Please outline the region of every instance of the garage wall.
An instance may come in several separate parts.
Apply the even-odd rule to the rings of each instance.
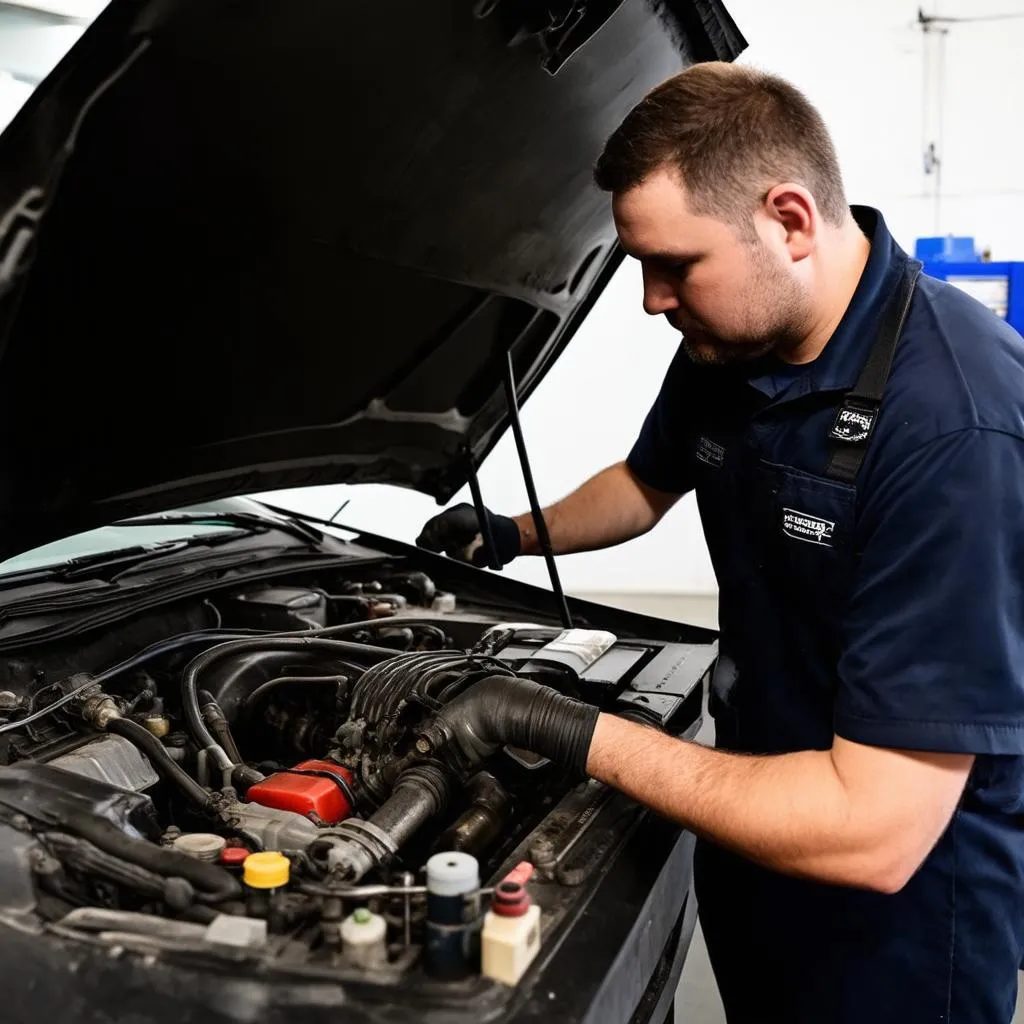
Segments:
[[[947,35],[944,134],[944,197],[936,225],[936,205],[923,176],[924,44],[916,22],[917,0],[726,0],[751,45],[743,61],[783,74],[804,89],[821,109],[837,140],[851,201],[879,205],[903,247],[912,248],[917,236],[943,233],[972,234],[998,258],[1024,259],[1024,138],[1015,109],[1024,93],[1024,20],[957,25]],[[624,266],[561,361],[522,411],[541,500],[551,502],[597,469],[625,455],[676,345],[673,332],[641,312],[639,270],[631,263]],[[571,592],[714,593],[715,584],[692,499],[686,499],[654,533],[615,550],[561,558],[564,582]],[[355,490],[341,520],[412,540],[422,520],[436,510],[429,499],[381,488]],[[526,505],[510,438],[503,440],[480,474],[486,502],[498,510],[521,511]],[[1024,13],[1024,0],[944,0],[925,9],[948,16]],[[319,493],[293,494],[282,500],[331,515],[345,497],[345,488],[331,488]],[[532,559],[506,571],[536,583],[546,579],[541,561]]]

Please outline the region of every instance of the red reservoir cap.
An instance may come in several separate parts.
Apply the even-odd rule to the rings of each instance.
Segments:
[[[220,855],[220,860],[221,864],[227,867],[234,867],[241,866],[249,855],[250,851],[243,847],[229,847],[224,848]]]
[[[531,900],[524,887],[518,882],[503,881],[496,887],[492,900],[491,909],[497,916],[516,917],[525,915],[531,906]]]

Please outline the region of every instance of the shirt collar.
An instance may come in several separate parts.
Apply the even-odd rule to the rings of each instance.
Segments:
[[[787,401],[812,392],[850,389],[854,386],[869,353],[889,298],[901,279],[904,267],[909,258],[892,237],[880,212],[870,207],[853,206],[850,211],[870,243],[869,256],[857,287],[843,318],[821,353],[779,397]],[[771,398],[775,397],[775,387],[768,375],[749,378],[750,384]]]

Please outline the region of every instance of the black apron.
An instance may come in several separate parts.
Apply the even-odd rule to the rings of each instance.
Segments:
[[[710,700],[720,748],[760,754],[831,746],[831,731],[826,731],[835,697],[841,619],[855,574],[856,481],[878,419],[883,395],[922,267],[909,260],[883,312],[875,340],[854,388],[845,395],[828,429],[829,458],[822,476],[766,461],[747,444],[735,475],[718,477],[734,498],[745,502],[747,533],[736,537],[734,557],[751,559],[750,571],[740,594],[730,594],[729,615],[748,615],[771,631],[774,614],[808,626],[787,656],[826,667],[798,694],[779,695],[755,683],[757,650],[730,651],[723,620],[723,654],[716,669]],[[695,880],[706,941],[731,1024],[855,1024],[869,1019],[913,1023],[942,1019],[948,984],[948,954],[941,929],[935,929],[934,948],[920,948],[915,954],[922,974],[905,977],[907,984],[886,984],[884,998],[865,979],[878,973],[902,980],[901,967],[885,960],[882,940],[894,933],[889,916],[901,906],[887,897],[785,878],[702,841],[698,847]]]
[[[923,265],[909,260],[883,312],[874,343],[853,389],[844,396],[827,434],[830,456],[822,476],[766,460],[752,445],[743,446],[735,471],[721,474],[720,483],[745,510],[746,530],[736,537],[732,559],[742,559],[752,570],[738,601],[722,602],[722,652],[714,674],[709,701],[716,722],[719,747],[751,753],[770,753],[831,746],[831,734],[811,737],[810,721],[831,721],[830,707],[835,697],[835,668],[840,656],[841,621],[857,567],[854,537],[857,503],[856,480],[874,432],[884,392]],[[781,711],[770,688],[743,684],[755,675],[756,650],[730,652],[728,615],[742,615],[771,627],[773,611],[792,623],[808,624],[791,657],[828,667],[804,695],[815,711],[802,723],[798,705]],[[795,715],[792,737],[762,730],[762,722],[778,722]]]

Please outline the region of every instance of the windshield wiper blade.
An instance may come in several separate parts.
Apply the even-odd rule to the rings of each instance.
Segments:
[[[277,530],[309,543],[319,544],[324,540],[324,534],[309,523],[291,516],[279,518],[262,516],[246,512],[188,512],[146,516],[118,521],[115,526],[212,525],[234,526],[255,533]]]
[[[220,534],[180,538],[143,545],[136,545],[105,552],[99,552],[71,559],[46,571],[46,578],[66,581],[94,574],[99,569],[114,569],[120,575],[144,562],[164,559],[195,547],[213,547],[248,535],[237,530],[233,530]]]

